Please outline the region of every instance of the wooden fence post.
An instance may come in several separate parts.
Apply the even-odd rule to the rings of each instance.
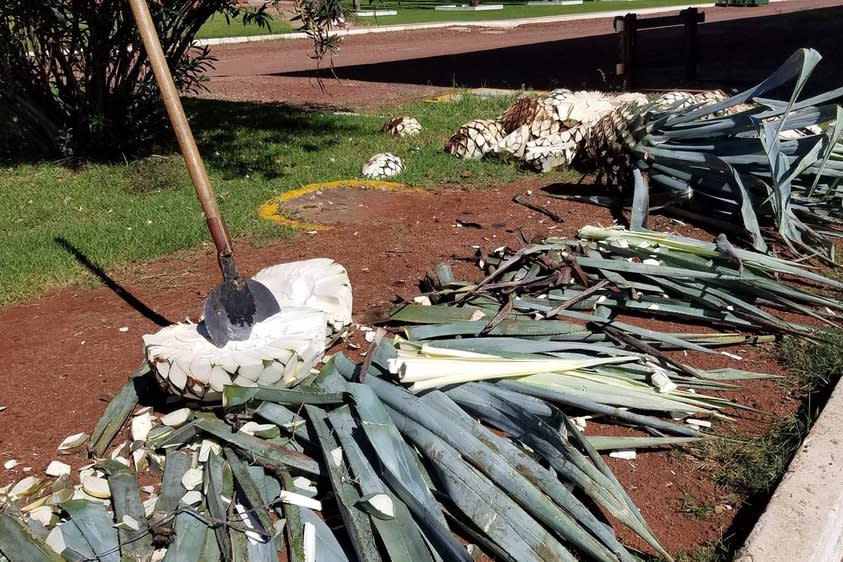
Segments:
[[[680,13],[683,20],[685,44],[685,77],[686,81],[692,81],[696,80],[696,76],[697,64],[699,56],[698,47],[698,10],[694,7],[684,9]]]
[[[635,68],[635,49],[637,42],[636,38],[637,26],[637,15],[633,13],[629,13],[622,17],[619,16],[615,18],[614,23],[615,29],[618,33],[620,62],[616,68],[616,74],[623,77],[624,87],[625,89],[631,86],[634,80]]]

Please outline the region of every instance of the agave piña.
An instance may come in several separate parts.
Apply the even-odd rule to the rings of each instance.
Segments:
[[[232,341],[220,348],[213,345],[206,335],[203,324],[181,323],[166,327],[154,334],[144,336],[145,355],[155,373],[174,394],[202,400],[215,398],[225,385],[252,386],[289,386],[308,374],[322,357],[329,334],[350,323],[352,298],[348,277],[343,267],[330,259],[315,259],[274,266],[261,271],[254,277],[269,288],[281,307],[281,311],[253,327],[250,337],[244,341]]]

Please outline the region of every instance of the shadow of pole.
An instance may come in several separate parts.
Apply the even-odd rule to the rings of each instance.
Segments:
[[[83,266],[94,275],[107,287],[113,291],[116,295],[146,318],[150,320],[159,326],[164,327],[173,323],[163,316],[153,310],[128,291],[121,285],[109,276],[98,266],[94,263],[80,250],[63,237],[55,237],[54,242],[64,250],[70,254]]]

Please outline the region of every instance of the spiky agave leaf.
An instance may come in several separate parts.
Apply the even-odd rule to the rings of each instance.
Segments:
[[[599,182],[620,186],[622,196],[628,199],[633,196],[633,170],[638,169],[649,194],[649,205],[638,202],[639,206],[654,208],[670,206],[673,212],[718,229],[746,236],[758,251],[766,251],[762,227],[775,226],[778,237],[799,253],[809,254],[828,251],[828,241],[814,227],[818,222],[803,204],[797,217],[792,201],[819,183],[828,185],[843,175],[843,165],[830,159],[835,149],[837,131],[811,132],[810,127],[830,121],[837,115],[838,107],[828,102],[843,95],[843,87],[797,103],[800,92],[820,58],[814,50],[800,50],[765,81],[749,90],[715,103],[696,103],[688,109],[681,109],[681,100],[666,108],[654,103],[642,107],[624,106],[598,122],[580,145],[574,164],[582,172],[596,173]],[[789,100],[774,100],[761,97],[768,92],[790,81],[795,82]],[[798,131],[791,140],[781,136],[787,131]]]

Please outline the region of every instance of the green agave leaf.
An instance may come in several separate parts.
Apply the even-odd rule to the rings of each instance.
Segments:
[[[383,543],[390,560],[410,560],[422,562],[434,559],[426,546],[423,537],[406,505],[398,498],[380,478],[371,463],[370,458],[376,458],[361,434],[361,430],[348,407],[342,407],[330,412],[328,418],[337,438],[340,442],[353,475],[359,486],[363,496],[379,494],[389,497],[394,507],[395,515],[392,519],[372,517],[371,521]],[[370,453],[366,454],[363,447],[369,448]]]
[[[241,432],[233,432],[230,426],[219,420],[208,416],[196,420],[196,427],[205,432],[233,446],[261,462],[277,466],[286,466],[310,475],[319,475],[320,471],[318,463],[308,456]]]
[[[204,493],[209,514],[215,521],[227,521],[229,517],[229,506],[234,497],[234,486],[231,468],[216,452],[211,451],[205,464],[204,471]],[[222,561],[229,562],[235,558],[234,548],[232,542],[232,538],[227,527],[223,525],[218,525],[213,528]]]
[[[127,516],[137,523],[138,527],[136,531],[124,528],[118,529],[118,536],[120,544],[122,560],[147,560],[153,552],[153,545],[140,491],[140,485],[136,475],[126,466],[116,461],[106,461],[99,464],[107,471],[109,486],[111,493],[115,519],[119,523]]]
[[[168,549],[164,559],[165,562],[175,562],[191,560],[203,560],[205,550],[208,527],[201,518],[192,513],[184,511],[177,514],[175,518],[175,539]]]
[[[589,435],[585,437],[593,448],[598,451],[602,451],[624,449],[658,448],[698,442],[706,438],[672,437],[636,437],[596,436]]]
[[[101,562],[120,562],[120,547],[116,529],[113,528],[114,521],[101,503],[84,500],[70,500],[61,504],[62,509],[68,513],[73,524],[79,531],[92,552],[95,559]]]
[[[142,384],[142,379],[149,374],[150,370],[148,363],[144,361],[108,405],[96,424],[89,440],[88,449],[95,457],[102,457],[115,437],[125,424],[138,402],[138,386]]]
[[[63,558],[57,554],[46,544],[17,519],[0,510],[0,555],[4,556],[10,560],[26,560],[36,562],[62,562]]]
[[[328,474],[345,528],[358,559],[365,562],[381,560],[372,529],[372,522],[366,513],[355,507],[362,494],[350,483],[354,481],[349,475],[345,465],[343,449],[325,421],[326,413],[317,407],[309,405],[305,407],[308,418],[314,429]]]

